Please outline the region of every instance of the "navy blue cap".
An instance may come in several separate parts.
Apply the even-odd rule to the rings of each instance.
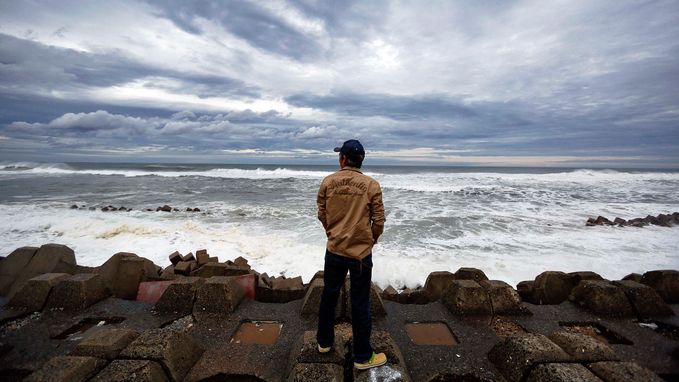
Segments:
[[[341,147],[335,147],[334,151],[345,155],[351,159],[360,160],[362,161],[365,155],[364,149],[361,143],[357,140],[352,139],[345,141]]]

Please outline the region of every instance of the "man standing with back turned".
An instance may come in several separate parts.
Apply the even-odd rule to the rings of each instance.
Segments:
[[[340,170],[328,176],[322,181],[317,197],[318,217],[323,225],[328,239],[324,267],[324,286],[319,311],[317,338],[319,352],[326,353],[330,351],[334,341],[334,327],[335,309],[340,291],[349,270],[350,278],[354,365],[358,369],[366,369],[386,364],[386,357],[384,353],[375,354],[370,344],[370,337],[372,325],[370,306],[371,274],[372,270],[372,248],[383,231],[385,219],[381,188],[378,182],[360,171],[365,154],[364,148],[358,140],[347,140],[342,146],[334,149],[339,155]]]

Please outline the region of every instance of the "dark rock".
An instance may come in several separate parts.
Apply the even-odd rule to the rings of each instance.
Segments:
[[[63,280],[69,277],[71,275],[64,273],[48,273],[33,278],[27,281],[23,288],[16,293],[14,295],[7,304],[8,307],[25,309],[29,311],[41,311],[53,287]]]
[[[613,222],[616,224],[621,225],[627,225],[627,221],[624,219],[617,217],[616,217]]]
[[[437,272],[431,272],[426,279],[424,288],[427,293],[429,297],[429,301],[436,301],[440,299],[444,291],[451,285],[452,281],[456,279],[456,276],[450,272],[446,271],[441,271]]]
[[[543,335],[539,334],[524,334],[524,335],[512,337],[507,337],[494,346],[488,354],[488,358],[504,376],[507,380],[516,382],[521,381],[532,367],[537,364],[549,362],[566,362],[571,359],[563,350]]]
[[[673,219],[671,215],[670,215],[661,214],[657,216],[658,224],[658,225],[666,227],[670,227],[672,225]]]
[[[489,297],[485,290],[475,281],[471,280],[454,280],[449,287],[443,294],[441,299],[444,306],[446,306],[451,313],[462,315],[488,315],[492,313]]]
[[[135,330],[114,328],[110,329],[106,328],[95,332],[88,336],[79,343],[71,354],[81,356],[89,356],[111,360],[117,357],[119,353],[138,337],[138,333]]]
[[[189,207],[187,207],[186,210],[186,212],[193,212],[193,209]]]
[[[0,262],[0,296],[8,295],[19,274],[29,263],[38,250],[38,247],[22,247],[17,249],[16,249]]]
[[[656,290],[661,297],[668,303],[672,304],[675,303],[679,303],[679,271],[675,270],[656,270],[647,272],[643,276],[641,282]]]
[[[574,361],[581,362],[618,361],[618,358],[613,350],[607,345],[586,334],[561,331],[550,334],[549,339],[560,347],[571,356]]]
[[[88,210],[92,211],[96,210],[96,207],[89,207]]]
[[[69,356],[59,356],[52,358],[39,369],[27,377],[24,381],[31,382],[82,382],[86,381],[93,376],[107,364],[105,360],[93,357]]]
[[[199,313],[222,314],[227,314],[234,311],[244,297],[244,291],[235,282],[231,277],[215,276],[206,280],[199,288],[197,292],[193,310],[194,314]]]
[[[536,366],[529,374],[525,382],[602,382],[599,378],[590,372],[587,368],[580,364],[562,363],[550,363]]]
[[[200,212],[201,210],[199,208],[195,208],[194,207],[193,212]]]
[[[170,212],[172,211],[172,207],[168,206],[170,205],[165,205],[161,207],[159,207],[155,210],[157,211]]]
[[[78,205],[74,204],[75,205],[71,205],[70,209],[78,209],[79,207]]]
[[[156,362],[148,360],[114,360],[89,382],[107,382],[111,381],[122,382],[160,382],[169,381],[161,365]]]
[[[667,316],[675,314],[669,306],[660,296],[655,290],[646,285],[633,281],[629,280],[627,281],[623,281],[615,282],[615,284],[621,287],[639,318],[644,318],[658,316]]]
[[[484,280],[478,283],[486,292],[490,300],[492,310],[492,314],[510,315],[524,313],[521,309],[521,299],[516,291],[508,284],[502,281],[494,280]]]
[[[141,333],[138,338],[125,348],[120,355],[122,358],[142,360],[150,360],[158,362],[164,366],[172,380],[176,382],[181,381],[191,368],[198,360],[204,351],[187,335],[180,332],[162,329],[153,329]]]
[[[573,277],[563,272],[553,271],[545,271],[536,277],[533,286],[534,292],[533,296],[535,304],[544,304],[548,305],[555,304],[559,304],[567,299],[572,290],[577,284]]]
[[[651,371],[640,366],[632,362],[598,362],[587,365],[591,371],[606,382],[663,382],[663,380]]]
[[[579,283],[572,291],[569,299],[573,302],[600,316],[615,317],[628,317],[634,315],[632,308],[622,288],[618,287],[608,281],[586,280]]]
[[[472,280],[478,282],[484,280],[488,280],[488,278],[483,271],[479,270],[480,269],[463,267],[457,270],[454,275],[457,280]]]
[[[110,293],[103,281],[102,277],[97,274],[78,274],[69,277],[63,280],[54,287],[48,298],[45,309],[62,309],[68,311],[75,311],[84,309],[109,296]]]
[[[659,225],[660,223],[656,216],[647,215],[647,217],[643,218],[643,222],[655,225]]]
[[[297,363],[293,368],[288,378],[288,382],[333,382],[344,381],[344,371],[342,366],[329,363]]]
[[[110,210],[109,207],[102,207],[101,210],[102,212],[106,212]]]
[[[593,226],[597,225],[596,223],[596,219],[592,218],[588,218],[587,223],[586,221],[586,226]]]
[[[172,265],[175,265],[181,261],[182,261],[182,255],[177,251],[176,251],[169,255],[169,260],[171,261]]]
[[[193,309],[196,292],[200,286],[204,283],[205,279],[197,277],[184,277],[173,281],[167,288],[155,305],[154,310],[164,313],[175,313],[184,315],[191,314]]]
[[[535,299],[534,298],[534,280],[528,280],[526,281],[522,281],[517,284],[517,292],[522,300],[530,303],[534,303]]]
[[[626,276],[622,278],[622,280],[627,281],[632,281],[636,282],[641,283],[642,277],[642,275],[637,273],[631,273]]]
[[[76,262],[73,250],[66,246],[58,244],[45,244],[40,247],[31,258],[29,262],[22,269],[12,285],[7,297],[10,297],[19,290],[20,290],[27,281],[32,278],[47,273],[65,273],[74,274],[76,267]],[[5,261],[2,262],[4,268]]]
[[[598,216],[594,223],[597,225],[612,225],[615,224],[608,219],[602,216]]]
[[[171,211],[177,212],[180,210],[177,208],[173,208],[173,210]]]

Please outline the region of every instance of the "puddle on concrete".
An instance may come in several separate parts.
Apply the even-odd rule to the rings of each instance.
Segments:
[[[679,327],[666,323],[660,321],[652,320],[645,320],[641,322],[636,322],[639,326],[647,328],[663,336],[672,340],[679,340]]]
[[[87,317],[58,335],[51,338],[62,340],[62,339],[77,340],[84,338],[84,334],[90,329],[94,327],[98,327],[106,325],[118,324],[124,321],[125,317]]]
[[[232,338],[231,342],[246,344],[254,344],[271,345],[276,342],[280,334],[283,325],[281,322],[273,321],[247,321],[241,323]]]
[[[495,316],[492,320],[490,324],[491,329],[495,332],[498,337],[507,337],[527,333],[527,331],[521,326],[513,321],[506,318]]]
[[[633,342],[627,339],[621,335],[595,322],[559,322],[559,325],[569,332],[585,334],[603,343],[610,344],[614,344],[633,345]]]
[[[413,343],[417,345],[429,345],[452,346],[459,343],[447,325],[442,322],[412,322],[405,325],[408,336]]]

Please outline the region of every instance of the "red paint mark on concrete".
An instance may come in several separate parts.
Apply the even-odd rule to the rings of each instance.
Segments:
[[[152,303],[156,303],[160,298],[165,291],[172,282],[172,280],[165,281],[160,281],[140,282],[136,298],[137,301],[140,301]]]
[[[244,293],[244,297],[247,299],[254,300],[255,298],[255,274],[245,274],[247,275],[234,276],[234,281],[243,289]]]

